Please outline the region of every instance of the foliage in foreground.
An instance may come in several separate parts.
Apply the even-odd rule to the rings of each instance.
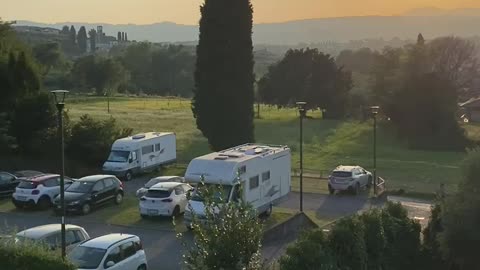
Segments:
[[[46,247],[29,242],[25,243],[12,243],[12,240],[0,240],[0,269],[31,270],[73,270],[77,268],[67,261],[64,261],[58,253],[47,249]]]
[[[205,207],[205,218],[201,220],[195,215],[192,215],[193,245],[186,244],[188,251],[184,256],[185,268],[189,270],[209,270],[213,269],[224,270],[258,270],[262,268],[260,251],[263,232],[263,227],[256,215],[254,209],[243,201],[239,195],[237,202],[228,202],[221,186],[203,186],[199,183],[199,187],[194,195],[202,197]],[[178,235],[182,238],[182,234]]]

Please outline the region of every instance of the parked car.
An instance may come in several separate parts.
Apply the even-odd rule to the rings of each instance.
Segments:
[[[329,177],[328,183],[329,193],[332,194],[336,191],[343,191],[348,190],[354,194],[358,194],[361,188],[367,187],[368,189],[371,185],[373,180],[372,174],[359,166],[339,166],[334,169]]]
[[[86,269],[101,270],[99,269],[120,270],[147,270],[147,259],[140,239],[138,236],[127,234],[109,234],[85,241],[76,247],[68,254],[68,258],[73,264],[77,266],[79,270]]]
[[[20,232],[16,234],[15,241],[18,242],[30,241],[43,243],[52,249],[57,249],[61,247],[61,224],[49,224],[31,228]],[[89,235],[84,228],[75,225],[67,224],[65,226],[66,231],[65,236],[67,251],[72,249],[79,244],[84,241],[90,239]]]
[[[188,202],[187,193],[192,191],[193,187],[185,183],[171,182],[167,182],[163,183],[159,183],[151,187],[147,192],[140,200],[139,206],[141,217],[153,216],[177,216],[185,211],[186,206]]]
[[[177,176],[159,176],[161,177],[156,177],[151,179],[141,188],[136,191],[136,195],[139,199],[140,198],[146,194],[147,190],[153,186],[158,183],[165,182],[176,182],[183,183],[185,182],[183,177]]]
[[[76,181],[65,190],[65,203],[67,212],[76,212],[84,215],[90,213],[91,209],[99,206],[105,203],[113,201],[117,205],[122,203],[124,194],[123,184],[117,177],[110,175],[94,175],[81,178]],[[61,209],[60,200],[60,196],[57,196],[54,201],[55,205],[55,211],[58,215]]]
[[[14,205],[18,208],[26,206],[37,206],[42,209],[45,209],[51,206],[55,197],[60,193],[60,176],[57,174],[45,174],[22,180],[21,180],[12,196],[12,201]],[[67,188],[72,182],[73,184],[74,179],[64,176],[65,188]]]
[[[22,178],[20,178],[14,175],[7,172],[0,172],[0,197],[4,197],[8,195],[11,195],[15,190],[15,189],[20,182]]]
[[[15,171],[13,174],[18,177],[21,178],[29,178],[34,177],[45,174],[43,173],[38,171],[30,170],[23,170],[19,171]]]

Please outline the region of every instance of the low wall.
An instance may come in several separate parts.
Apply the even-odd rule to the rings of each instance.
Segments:
[[[285,221],[272,227],[265,231],[263,239],[263,244],[271,243],[279,241],[284,241],[295,240],[302,231],[318,228],[318,225],[311,220],[308,216],[303,213],[298,213],[293,216]]]

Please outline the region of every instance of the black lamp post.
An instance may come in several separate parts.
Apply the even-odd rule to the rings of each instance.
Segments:
[[[380,107],[378,106],[372,106],[370,107],[374,123],[373,124],[373,180],[374,194],[376,197],[377,191],[377,183],[376,164],[376,135],[377,115]]]
[[[65,162],[64,153],[64,145],[63,122],[63,111],[65,103],[65,98],[69,91],[63,90],[56,90],[50,92],[54,95],[56,106],[58,113],[58,123],[59,121],[58,130],[58,134],[60,139],[61,159],[60,182],[60,194],[61,214],[62,212],[61,221],[61,249],[62,258],[65,258],[66,252],[65,227],[65,219],[66,213],[64,195],[65,188],[64,187],[64,166]]]
[[[306,113],[306,102],[297,102],[296,104],[298,108],[299,112],[300,120],[300,212],[303,212],[303,118],[305,117]]]

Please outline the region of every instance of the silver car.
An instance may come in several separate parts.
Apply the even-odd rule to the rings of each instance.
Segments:
[[[147,182],[144,186],[136,191],[136,195],[138,199],[142,197],[147,193],[148,189],[155,185],[156,184],[163,182],[176,182],[183,183],[185,182],[183,177],[177,176],[159,176],[161,177],[157,177],[153,178]]]
[[[31,228],[20,232],[16,234],[15,243],[32,241],[46,244],[49,247],[54,250],[60,248],[61,244],[61,224],[49,224]],[[67,224],[65,226],[66,231],[65,236],[67,251],[71,250],[82,242],[91,238],[84,228],[75,225]]]
[[[354,194],[358,194],[361,188],[368,188],[372,185],[373,178],[372,174],[359,166],[339,166],[334,169],[329,177],[328,181],[328,185],[329,193],[332,194],[336,191],[349,191]]]

